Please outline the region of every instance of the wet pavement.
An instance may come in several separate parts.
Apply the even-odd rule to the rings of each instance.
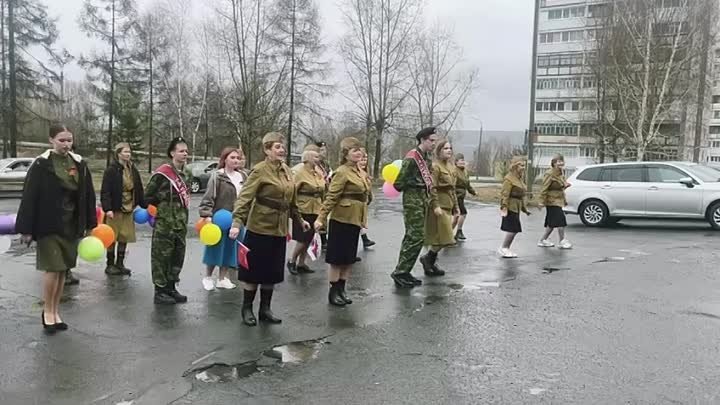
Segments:
[[[132,245],[127,265],[135,271],[131,278],[106,278],[102,264],[82,264],[76,272],[82,283],[66,290],[62,311],[70,330],[47,338],[40,327],[41,273],[34,270],[34,254],[0,236],[0,404],[293,404],[306,403],[387,404],[568,403],[719,403],[720,278],[717,271],[719,234],[702,222],[625,222],[612,229],[587,229],[571,217],[568,233],[576,248],[569,251],[536,248],[543,217],[537,210],[527,221],[515,247],[520,259],[500,260],[495,252],[501,240],[497,208],[471,204],[466,230],[467,243],[441,253],[439,262],[449,274],[410,291],[396,291],[388,275],[395,263],[403,230],[399,202],[380,199],[372,205],[370,236],[379,243],[373,251],[362,252],[348,289],[355,303],[345,308],[329,307],[323,262],[312,263],[317,274],[288,277],[275,294],[274,310],[283,320],[282,325],[242,326],[240,318],[241,294],[240,290],[205,292],[200,285],[202,246],[192,234],[180,289],[190,297],[187,304],[169,307],[153,306],[149,267],[149,228],[140,228],[139,243]],[[0,213],[15,211],[17,200],[0,200]]]

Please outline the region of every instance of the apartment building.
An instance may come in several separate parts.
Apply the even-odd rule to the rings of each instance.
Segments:
[[[598,158],[597,139],[592,136],[592,124],[597,122],[596,107],[597,84],[588,67],[592,56],[597,32],[597,18],[607,11],[606,0],[540,0],[538,43],[537,76],[534,84],[536,91],[534,103],[536,136],[535,143],[536,162],[541,166],[546,166],[553,155],[559,153],[564,155],[570,166],[592,163]],[[697,112],[692,105],[684,107],[663,123],[663,137],[657,141],[661,143],[656,154],[651,153],[646,156],[651,159],[686,159],[692,156],[692,142],[694,138],[694,118]],[[720,74],[713,86],[711,106],[709,96],[707,105],[703,106],[708,128],[704,137],[702,160],[720,162]],[[660,7],[680,7],[684,0],[657,0]],[[720,72],[720,46],[716,54],[716,72]]]

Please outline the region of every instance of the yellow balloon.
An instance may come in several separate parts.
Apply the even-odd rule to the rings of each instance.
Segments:
[[[393,164],[388,164],[383,168],[382,172],[382,176],[385,181],[390,183],[394,183],[398,176],[400,172],[399,168]]]
[[[213,246],[218,244],[222,238],[222,232],[219,226],[212,224],[207,224],[202,227],[200,234],[200,239],[203,244],[207,246]]]

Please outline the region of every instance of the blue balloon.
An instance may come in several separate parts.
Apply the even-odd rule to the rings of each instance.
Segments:
[[[150,217],[150,215],[146,209],[141,208],[137,208],[134,212],[134,221],[138,224],[143,224],[147,223]]]
[[[213,216],[213,223],[217,225],[222,230],[226,232],[232,227],[233,218],[232,217],[232,213],[227,210],[223,209],[216,212]]]

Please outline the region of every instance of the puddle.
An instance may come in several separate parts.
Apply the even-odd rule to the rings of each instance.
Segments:
[[[463,284],[455,283],[451,284],[448,284],[448,287],[454,290],[460,290],[464,287]]]
[[[688,315],[691,315],[700,316],[713,319],[720,320],[720,315],[705,312],[693,311],[685,311],[684,313]]]
[[[592,263],[596,263],[615,262],[620,262],[625,261],[625,257],[605,257],[605,258],[595,261]]]
[[[195,374],[195,379],[204,383],[225,383],[248,377],[256,373],[261,371],[256,361],[249,362],[235,365],[229,365],[220,363],[216,363]]]
[[[314,340],[298,342],[294,342],[284,345],[276,346],[271,349],[264,352],[263,354],[268,357],[279,360],[282,363],[299,363],[314,359],[316,359],[320,351],[327,342],[323,339],[319,340]]]
[[[440,301],[442,301],[446,298],[444,296],[432,295],[426,297],[424,302],[426,305],[430,305]]]
[[[547,389],[539,388],[531,388],[530,387],[529,392],[531,395],[538,395],[543,393],[547,391]]]
[[[563,268],[555,267],[543,267],[542,272],[544,274],[550,274],[559,271],[566,271],[571,269],[568,267],[561,267]]]

